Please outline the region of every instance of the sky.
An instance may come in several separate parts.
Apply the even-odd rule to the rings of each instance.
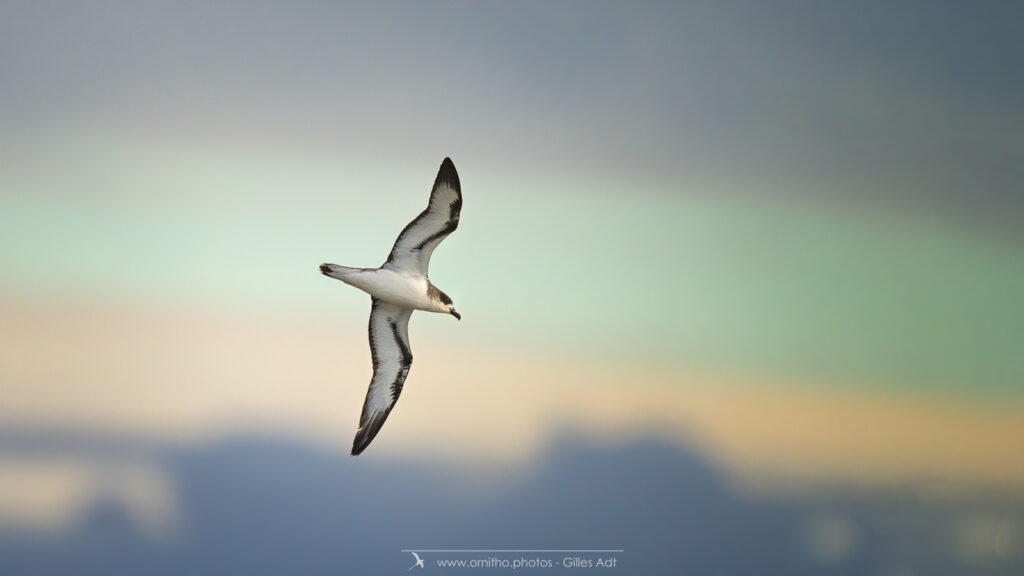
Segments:
[[[672,465],[639,457],[640,479],[708,467],[717,503],[747,519],[824,527],[813,534],[841,534],[836,574],[903,569],[862,545],[886,523],[880,501],[925,501],[908,511],[898,550],[945,538],[993,574],[1024,562],[1024,515],[991,513],[1024,495],[1024,454],[1008,440],[1024,433],[1024,236],[1024,76],[1019,71],[1021,9],[1010,3],[581,2],[181,3],[5,2],[0,9],[0,437],[0,552],[0,564],[37,572],[41,566],[12,550],[90,551],[80,534],[108,530],[112,542],[154,537],[178,559],[215,567],[218,555],[186,544],[216,517],[201,516],[202,502],[228,490],[253,452],[303,476],[327,468],[342,488],[364,466],[471,478],[481,494],[529,494],[537,507],[582,480],[552,460],[580,453],[609,466],[652,444]],[[461,227],[434,253],[430,279],[454,299],[464,321],[417,313],[409,329],[416,360],[401,401],[366,456],[343,462],[370,376],[365,296],[318,274],[321,261],[361,267],[381,264],[396,234],[422,207],[443,157],[452,157],[464,188]],[[484,546],[562,546],[552,535],[526,544],[468,514],[447,519],[448,545],[477,529]],[[388,523],[353,542],[372,546],[357,565],[405,560],[398,551],[413,543],[381,543]],[[800,530],[770,561],[821,571]],[[589,531],[581,524],[557,524],[581,546],[625,547],[623,533]],[[266,516],[312,503],[284,480]],[[439,489],[421,494],[470,509],[475,503]],[[347,536],[355,529],[341,503],[330,525]],[[663,519],[667,544],[692,528]],[[131,517],[128,527],[106,523],[105,506]],[[621,480],[612,473],[593,492],[607,498]],[[154,551],[139,543],[137,561],[152,565]],[[619,505],[648,506],[642,495],[622,496]],[[691,502],[686,487],[658,495]],[[190,492],[194,473],[217,478]],[[946,535],[923,530],[934,514]],[[909,569],[933,566],[909,553]],[[553,480],[532,486],[530,471]],[[701,556],[708,571],[724,559]]]

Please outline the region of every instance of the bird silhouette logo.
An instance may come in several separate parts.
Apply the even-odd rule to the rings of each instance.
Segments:
[[[425,568],[424,562],[419,556],[416,552],[409,552],[414,556],[416,560],[415,564],[411,566],[408,570],[412,570],[414,568],[418,566],[421,568]]]

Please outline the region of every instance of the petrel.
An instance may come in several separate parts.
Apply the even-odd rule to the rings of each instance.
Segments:
[[[359,455],[376,436],[400,396],[413,359],[408,338],[408,323],[413,311],[418,310],[450,314],[461,320],[451,298],[431,283],[428,277],[428,268],[431,255],[440,242],[458,227],[462,202],[460,182],[453,162],[447,156],[443,161],[434,182],[427,208],[408,224],[400,233],[385,263],[380,268],[352,268],[327,263],[319,265],[321,273],[349,284],[371,295],[371,311],[369,321],[369,340],[374,373],[366,395],[352,449],[352,455]]]

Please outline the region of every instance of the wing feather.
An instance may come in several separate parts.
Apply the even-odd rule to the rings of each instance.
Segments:
[[[457,228],[462,204],[461,186],[457,172],[452,161],[446,157],[440,167],[433,186],[427,208],[406,226],[399,235],[384,266],[392,269],[416,271],[424,276],[428,275],[429,262],[433,251],[441,241]]]
[[[408,338],[408,323],[413,309],[401,307],[373,297],[369,326],[369,340],[374,373],[368,389],[360,417],[359,428],[353,442],[352,455],[358,455],[367,447],[380,430],[401,393],[413,359]]]

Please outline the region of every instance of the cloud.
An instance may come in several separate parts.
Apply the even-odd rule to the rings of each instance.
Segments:
[[[911,210],[990,211],[1019,202],[1015,184],[1022,180],[1024,119],[1020,96],[1024,85],[1010,57],[1021,43],[1011,26],[1016,6],[981,8],[960,4],[939,8],[925,2],[853,10],[845,6],[811,7],[793,4],[648,3],[627,9],[615,3],[503,5],[445,4],[429,7],[414,3],[379,5],[180,3],[155,7],[103,1],[85,7],[41,3],[14,7],[0,30],[0,72],[9,80],[0,114],[13,138],[78,130],[127,133],[141,138],[174,137],[272,143],[283,148],[325,150],[363,159],[415,157],[438,151],[525,172],[644,175],[668,182],[760,194],[834,195],[885,202],[904,197]]]
[[[524,465],[507,462],[499,476],[484,479],[448,462],[402,458],[357,459],[302,443],[260,434],[241,434],[187,447],[114,437],[22,434],[15,447],[22,453],[72,454],[77,458],[104,461],[116,455],[143,454],[160,469],[175,493],[176,530],[153,540],[131,518],[125,499],[92,498],[72,523],[50,533],[0,533],[0,571],[7,573],[87,574],[208,572],[260,574],[337,572],[375,574],[408,569],[407,548],[593,548],[625,550],[617,558],[618,568],[642,573],[821,574],[823,569],[845,574],[884,573],[898,567],[938,575],[963,573],[958,548],[946,545],[960,518],[961,500],[935,501],[922,508],[913,489],[810,491],[782,497],[755,497],[736,491],[711,462],[684,447],[644,437],[616,445],[568,432],[560,435],[534,462]],[[1017,499],[971,494],[965,503],[998,502],[1006,518],[1016,523],[1024,514]],[[1020,557],[1007,555],[986,564],[1007,574],[1020,572]],[[431,563],[439,556],[423,556]]]
[[[72,529],[87,511],[102,502],[108,502],[124,511],[135,530],[142,534],[157,538],[166,537],[177,519],[177,503],[173,488],[161,470],[149,463],[129,460],[105,461],[80,454],[48,455],[30,452],[26,454],[0,455],[0,533],[19,534],[25,532],[50,536]]]
[[[981,564],[1011,560],[1020,557],[1022,548],[1020,519],[1004,513],[977,512],[966,514],[955,528],[955,548],[962,558],[973,564]]]
[[[806,543],[810,556],[826,564],[838,564],[848,561],[857,550],[858,529],[855,523],[848,518],[832,515],[823,515],[808,522],[806,533]]]
[[[400,402],[374,446],[373,454],[462,461],[467,453],[482,470],[498,468],[508,462],[528,462],[542,452],[559,430],[568,427],[614,443],[654,434],[668,441],[699,447],[736,482],[754,491],[776,491],[817,485],[936,486],[953,490],[979,488],[1019,490],[1024,486],[1024,465],[1003,439],[1024,436],[1020,402],[1010,399],[984,400],[924,393],[888,393],[878,387],[810,380],[797,381],[682,369],[620,351],[582,362],[572,354],[553,355],[512,344],[494,347],[460,339],[454,328],[451,336],[416,340],[416,365]],[[371,371],[365,340],[365,310],[361,299],[350,315],[342,310],[333,321],[242,317],[200,310],[143,310],[111,305],[8,305],[1,309],[7,321],[0,327],[2,378],[14,384],[0,388],[0,420],[31,430],[62,430],[197,443],[255,426],[343,453],[353,433]]]

